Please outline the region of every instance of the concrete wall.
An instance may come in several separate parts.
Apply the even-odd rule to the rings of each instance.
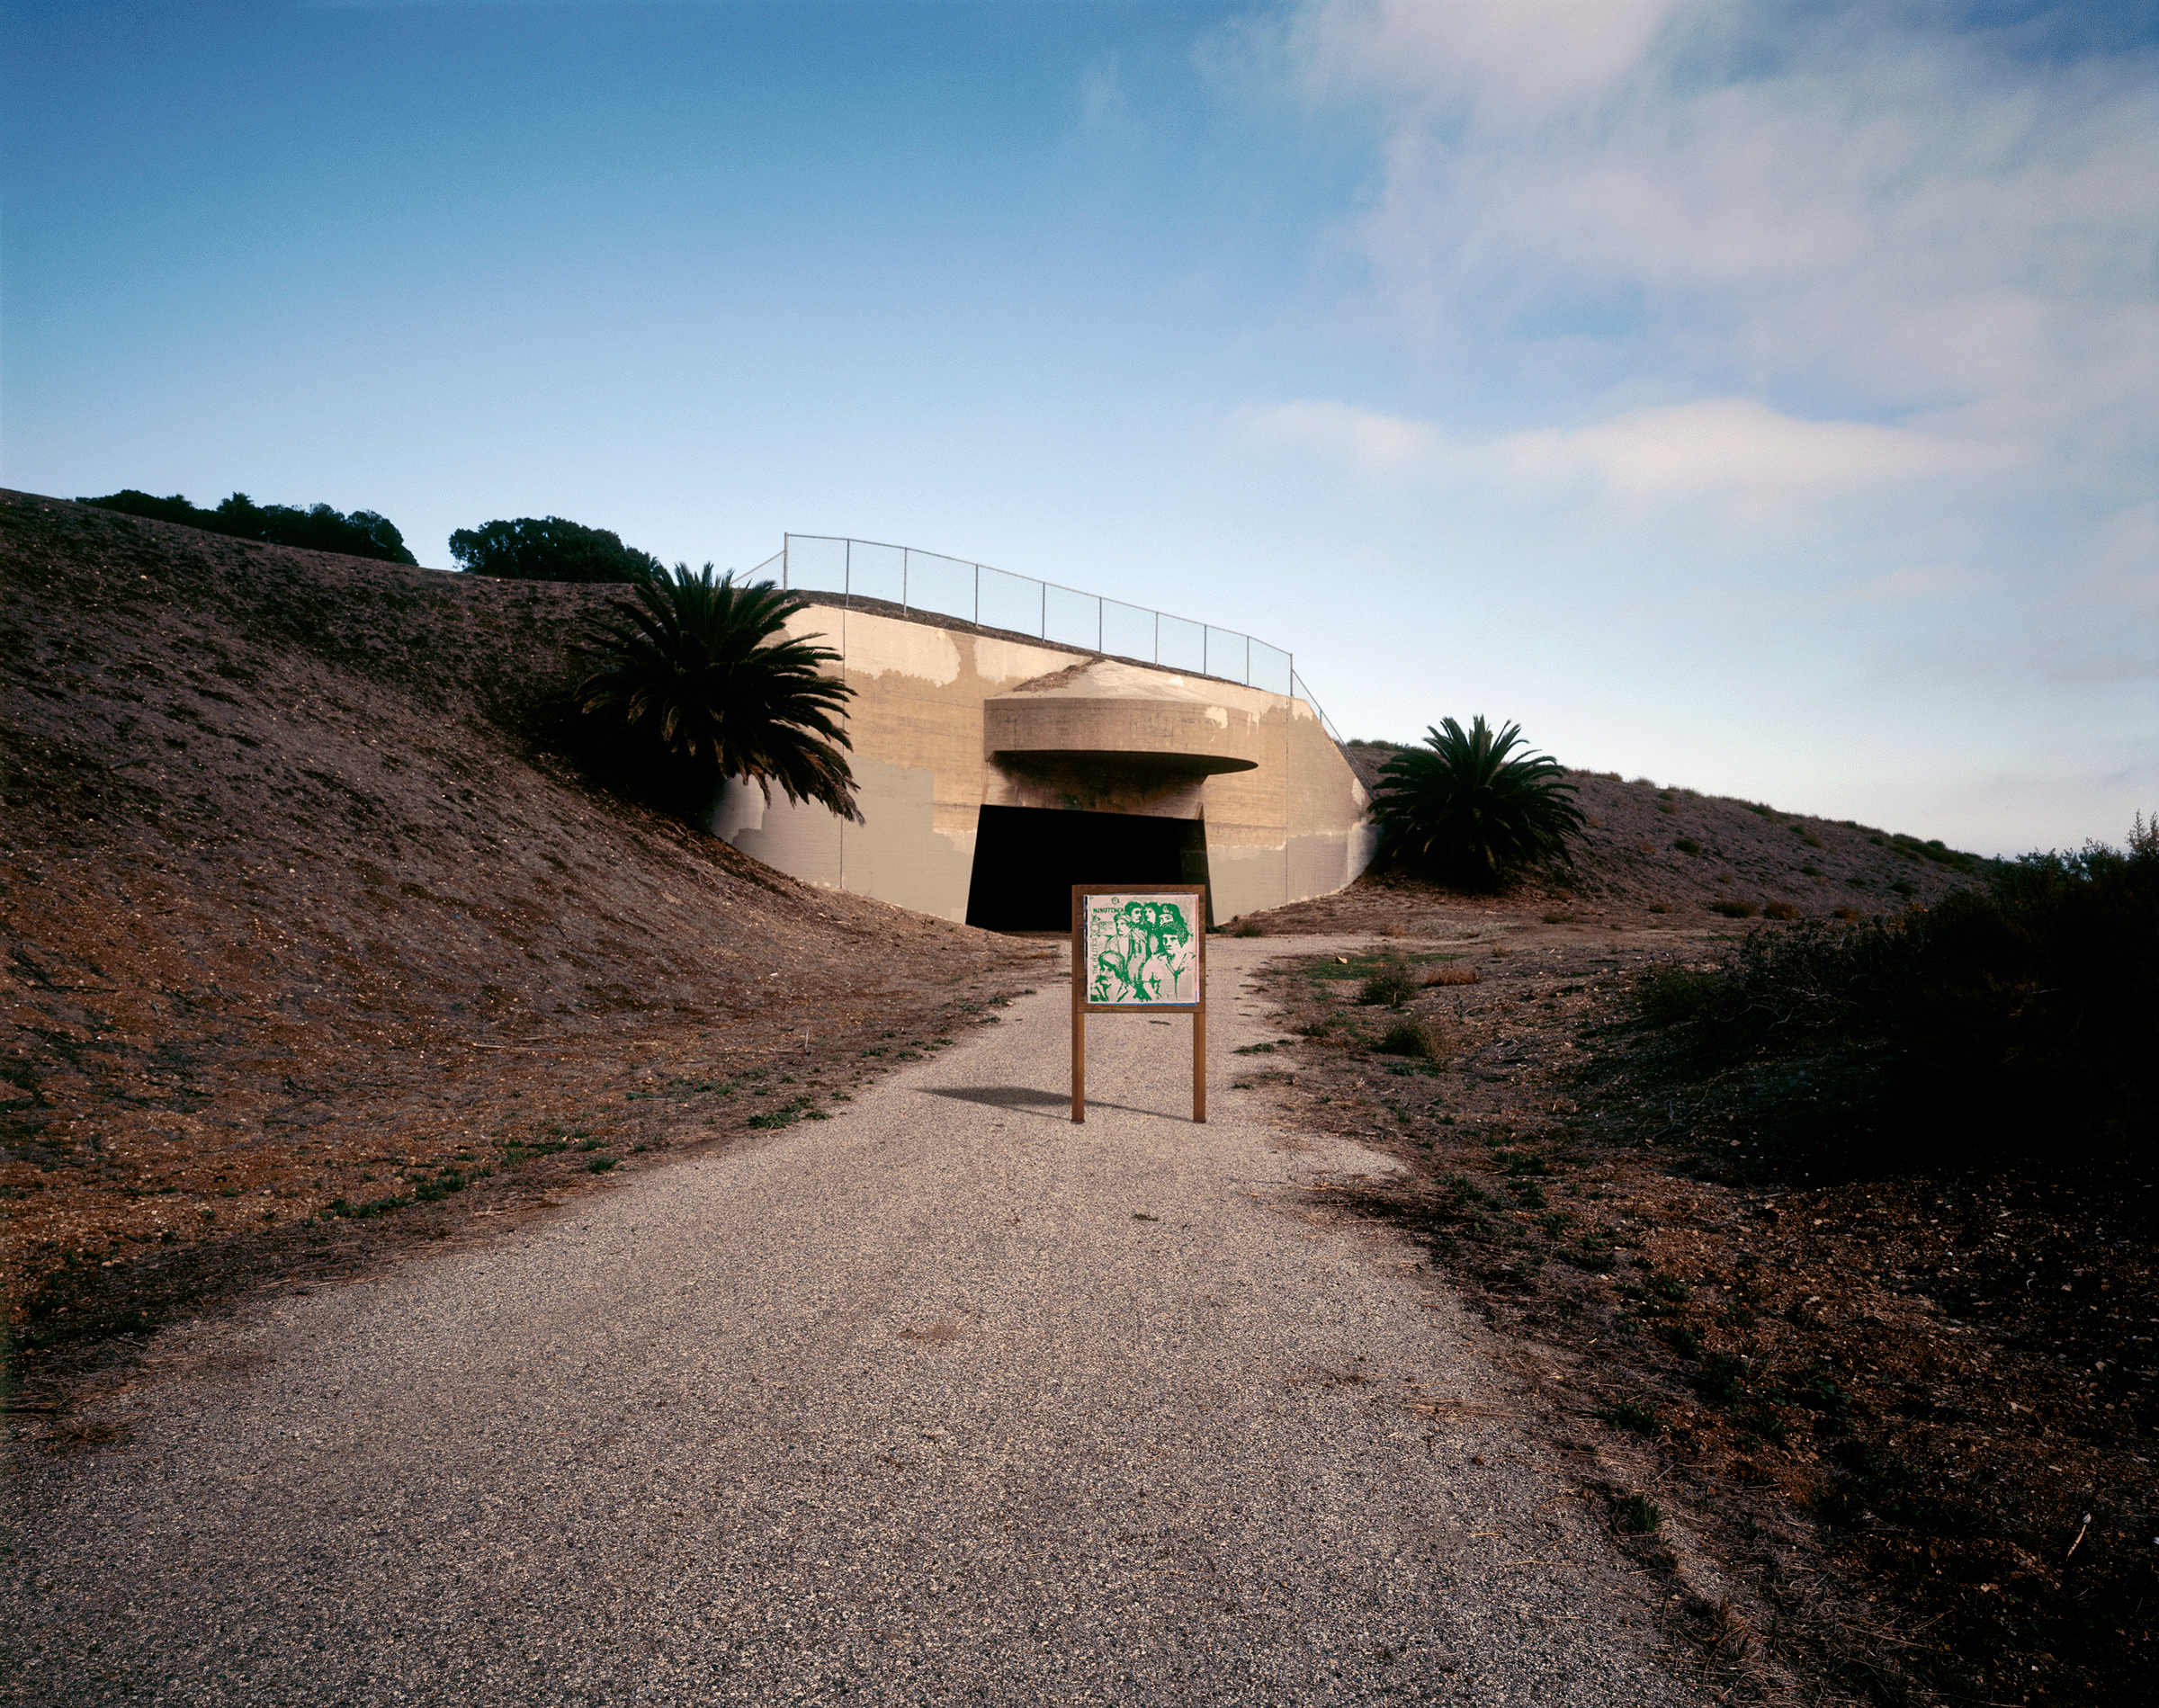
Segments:
[[[840,675],[856,691],[847,720],[864,825],[847,824],[819,807],[764,800],[755,786],[730,783],[714,809],[713,830],[752,856],[813,884],[859,893],[953,919],[964,919],[980,809],[985,805],[1136,813],[1204,821],[1214,913],[1218,920],[1345,887],[1370,861],[1375,833],[1365,821],[1370,799],[1307,704],[1283,695],[897,613],[819,603],[795,613],[787,629],[841,652]]]

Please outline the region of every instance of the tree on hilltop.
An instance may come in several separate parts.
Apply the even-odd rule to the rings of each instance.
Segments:
[[[493,520],[476,529],[458,530],[449,537],[452,558],[468,573],[499,577],[574,583],[623,583],[665,577],[664,565],[649,554],[625,545],[615,532],[587,527],[560,517]]]
[[[416,566],[417,561],[404,543],[400,531],[381,514],[365,510],[343,513],[320,502],[308,508],[278,505],[258,505],[246,495],[237,491],[212,509],[198,508],[179,493],[162,498],[137,489],[124,489],[103,497],[80,497],[76,502],[114,512],[188,525],[226,536]]]

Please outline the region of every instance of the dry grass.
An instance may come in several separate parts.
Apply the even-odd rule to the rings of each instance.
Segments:
[[[1539,1386],[1567,1391],[1572,1415],[1608,1418],[1588,1436],[1563,1427],[1545,1445],[1607,1498],[1617,1545],[1669,1583],[1668,1629],[1696,1649],[1713,1695],[1827,1704],[1973,1702],[2074,1704],[2140,1699],[2155,1651],[2148,1538],[2159,1533],[2159,1480],[2143,1447],[2158,1421],[2147,1319],[2159,1318],[2153,1250],[2134,1176],[1882,1175],[1865,1145],[1843,1153],[1843,1173],[1824,1173],[1821,1110],[1774,1066],[1698,1081],[1659,1077],[1654,1040],[1633,1029],[1635,972],[1615,966],[1607,944],[1549,931],[1529,952],[1488,965],[1483,990],[1422,997],[1401,1019],[1446,1023],[1447,1053],[1410,1070],[1389,1060],[1286,959],[1272,987],[1306,1015],[1294,1078],[1265,1088],[1293,1128],[1338,1131],[1391,1152],[1408,1177],[1397,1187],[1346,1183],[1318,1201],[1396,1222],[1420,1243],[1433,1269],[1518,1346]],[[1648,965],[1701,950],[1644,936],[1620,952]],[[1705,1595],[1689,1560],[1712,1560],[1723,1587]]]

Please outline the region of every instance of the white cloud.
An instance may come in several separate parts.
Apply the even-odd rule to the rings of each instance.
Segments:
[[[1897,604],[1966,596],[1984,592],[1994,585],[1996,578],[1957,563],[1899,567],[1868,581],[1839,590],[1832,597],[1833,604],[1850,605]]]
[[[1548,482],[1592,478],[1607,491],[1622,497],[1859,488],[1971,469],[1997,454],[1913,432],[1860,422],[1800,420],[1746,398],[1724,398],[1635,412],[1585,428],[1545,430],[1503,436],[1491,449],[1496,462],[1520,478]]]
[[[1749,398],[1722,398],[1635,411],[1581,427],[1544,429],[1475,438],[1447,434],[1432,423],[1398,417],[1342,403],[1303,400],[1254,412],[1250,423],[1262,440],[1319,450],[1367,474],[1504,479],[1517,488],[1545,492],[1584,486],[1621,500],[1722,496],[1760,499],[1778,495],[1857,491],[2002,466],[2004,454],[1997,449],[1864,422],[1803,420],[1778,413]]]
[[[1313,450],[1344,461],[1364,474],[1404,472],[1427,474],[1437,472],[1451,461],[1443,438],[1429,424],[1392,416],[1355,406],[1329,401],[1300,400],[1249,412],[1246,422],[1255,436],[1265,443]]]
[[[1468,109],[1487,125],[1518,124],[1543,119],[1595,99],[1627,76],[1682,0],[1342,0],[1305,8],[1292,22],[1289,49],[1317,92],[1333,94],[1370,90],[1416,106],[1441,99]]]
[[[1434,361],[1496,371],[1565,341],[1609,385],[1648,373],[1694,394],[1744,393],[1805,404],[1805,413],[1932,423],[2018,437],[2091,478],[2128,480],[2159,361],[2151,260],[2159,234],[2152,139],[2159,128],[2150,54],[2063,64],[2006,61],[1972,40],[1909,24],[1918,11],[1767,12],[1716,0],[1620,0],[1590,5],[1506,0],[1310,0],[1282,38],[1295,72],[1313,100],[1376,103],[1384,129],[1370,195],[1347,237],[1368,268],[1372,307]],[[1779,17],[1812,19],[1741,54],[1731,43]]]

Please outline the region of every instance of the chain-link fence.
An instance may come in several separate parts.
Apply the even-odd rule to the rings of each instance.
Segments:
[[[781,552],[751,572],[751,578],[774,577],[786,589],[885,601],[909,611],[922,611],[1184,672],[1240,682],[1272,693],[1305,699],[1338,741],[1341,738],[1296,676],[1292,654],[1242,633],[948,556],[906,547],[848,538],[788,533]]]

